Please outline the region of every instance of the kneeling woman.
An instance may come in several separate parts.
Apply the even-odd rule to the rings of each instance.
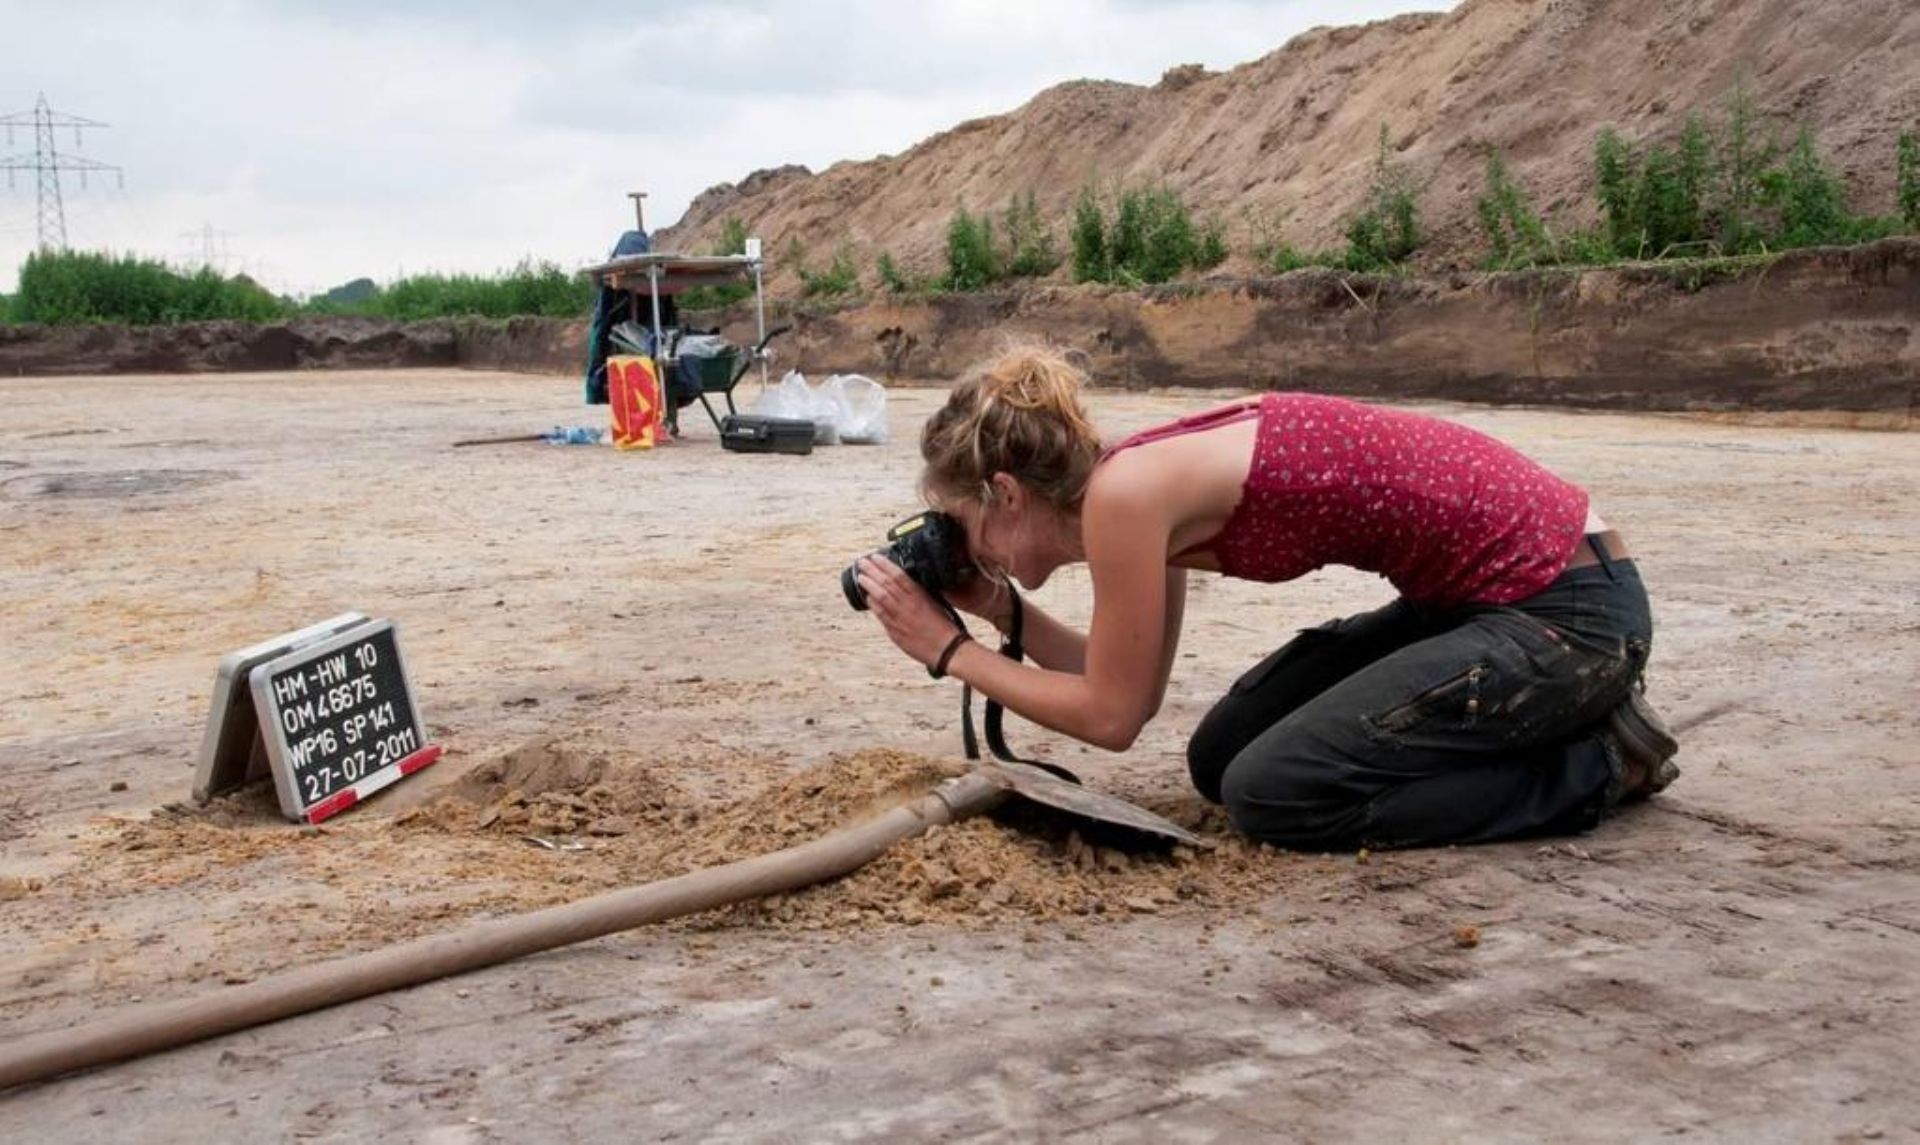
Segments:
[[[1314,850],[1475,842],[1591,828],[1613,806],[1660,791],[1673,777],[1674,742],[1638,693],[1653,627],[1646,593],[1622,539],[1590,510],[1587,494],[1489,436],[1442,420],[1319,395],[1272,393],[1139,433],[1104,450],[1080,400],[1085,375],[1052,351],[1014,350],[958,384],[924,429],[922,495],[963,523],[973,561],[988,575],[949,595],[953,604],[1004,629],[1010,620],[1006,577],[1034,590],[1066,563],[1087,562],[1093,589],[1093,617],[1084,635],[1028,606],[1024,641],[1035,666],[1016,663],[972,642],[916,583],[882,557],[864,558],[858,572],[873,613],[899,648],[933,670],[957,676],[1024,717],[1093,745],[1124,751],[1160,708],[1175,655],[1190,569],[1265,582],[1287,581],[1329,564],[1382,574],[1400,595],[1384,608],[1303,631],[1240,678],[1193,732],[1187,753],[1193,783],[1249,836],[1283,846]]]

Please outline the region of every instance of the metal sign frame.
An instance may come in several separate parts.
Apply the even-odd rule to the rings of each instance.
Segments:
[[[372,623],[363,613],[349,611],[311,626],[238,650],[223,658],[218,666],[207,723],[199,752],[192,798],[201,803],[269,773],[259,722],[248,678],[255,667],[316,642]]]

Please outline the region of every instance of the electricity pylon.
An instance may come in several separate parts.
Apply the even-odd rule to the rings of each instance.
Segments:
[[[6,170],[9,190],[14,186],[14,172],[31,170],[36,176],[38,208],[38,247],[42,252],[63,251],[68,247],[60,175],[64,171],[79,171],[83,190],[90,172],[115,172],[124,189],[124,173],[120,167],[58,152],[54,146],[54,129],[65,127],[73,129],[75,146],[80,146],[82,128],[105,128],[108,124],[51,110],[42,92],[32,111],[0,116],[0,123],[6,130],[8,145],[12,146],[15,128],[31,126],[34,134],[34,152],[0,157],[0,170]]]

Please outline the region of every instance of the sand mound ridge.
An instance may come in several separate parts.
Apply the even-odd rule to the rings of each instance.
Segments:
[[[886,923],[965,923],[1017,918],[1096,917],[1158,912],[1184,903],[1219,904],[1277,890],[1286,872],[1304,870],[1298,860],[1230,836],[1223,821],[1192,799],[1157,810],[1201,833],[1218,838],[1221,845],[1203,854],[1186,847],[1130,849],[1055,814],[1020,808],[943,828],[904,842],[839,882],[713,912],[702,925],[770,924],[808,928]],[[878,749],[837,756],[729,804],[703,811],[692,807],[657,774],[566,743],[541,740],[477,767],[455,791],[405,824],[448,833],[521,834],[545,830],[588,837],[548,841],[586,846],[605,861],[623,886],[743,859],[812,840],[915,798],[964,769],[959,762]]]
[[[300,828],[278,820],[267,792],[241,792],[200,808],[172,807],[147,820],[119,824],[72,884],[92,897],[195,882],[243,879],[254,864],[298,867],[299,877],[331,892],[299,905],[304,923],[344,898],[338,944],[357,946],[445,928],[450,919],[530,910],[762,854],[811,840],[917,797],[964,768],[960,762],[877,749],[836,756],[729,801],[700,801],[674,784],[670,765],[573,739],[540,739],[481,762],[425,806],[391,816],[377,814],[377,804],[336,824]],[[1059,918],[1111,919],[1183,909],[1216,909],[1270,895],[1326,866],[1238,839],[1215,810],[1184,797],[1136,800],[1218,843],[1213,849],[1127,847],[1047,811],[1016,807],[907,840],[843,880],[699,915],[678,925],[707,929],[752,925],[804,929],[934,923],[967,926]]]
[[[1277,226],[1289,242],[1309,248],[1336,245],[1365,194],[1380,131],[1422,187],[1423,265],[1456,269],[1477,267],[1484,258],[1476,212],[1489,151],[1499,151],[1549,220],[1561,228],[1594,224],[1593,145],[1600,128],[1612,126],[1629,139],[1672,142],[1692,109],[1720,118],[1729,93],[1740,86],[1765,122],[1787,140],[1804,124],[1848,181],[1850,196],[1878,211],[1893,201],[1895,141],[1920,106],[1920,71],[1911,64],[1920,8],[1901,0],[1780,0],[1765,4],[1677,4],[1653,0],[1464,0],[1445,14],[1410,14],[1356,26],[1313,28],[1260,57],[1218,74],[1175,67],[1158,86],[1078,80],[1047,89],[1013,111],[956,125],[896,155],[762,173],[703,191],[674,225],[654,233],[655,249],[709,250],[731,218],[749,220],[769,251],[844,248],[861,267],[887,251],[911,274],[939,273],[955,204],[995,213],[1025,190],[1062,237],[1086,183],[1164,183],[1227,221],[1235,256],[1226,273],[1254,273],[1251,251]],[[798,290],[799,261],[775,257],[767,280],[776,291]]]

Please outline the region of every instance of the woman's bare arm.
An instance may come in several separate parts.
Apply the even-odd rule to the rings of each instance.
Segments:
[[[1083,672],[1086,638],[1084,634],[1047,613],[1030,599],[1020,598],[1023,611],[1022,643],[1026,656],[1041,667],[1078,674]],[[1010,634],[1012,623],[1011,589],[1002,588],[988,619],[1001,634]]]
[[[1094,584],[1094,612],[1088,635],[1080,643],[1080,664],[1055,662],[1039,669],[1022,666],[977,646],[963,646],[949,663],[949,671],[1025,718],[1097,746],[1121,751],[1130,746],[1146,722],[1157,712],[1165,693],[1184,607],[1185,572],[1166,566],[1168,528],[1163,501],[1145,481],[1131,479],[1102,481],[1083,506],[1083,539]],[[1070,631],[1049,617],[1045,623],[1047,641]]]

